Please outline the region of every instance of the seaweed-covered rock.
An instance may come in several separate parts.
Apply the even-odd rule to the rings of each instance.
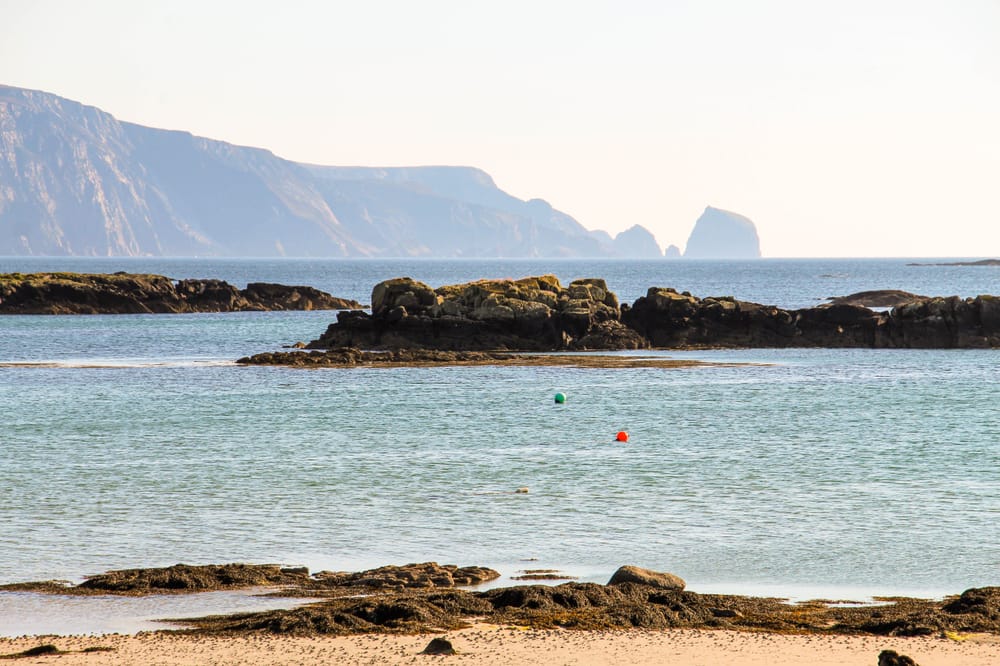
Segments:
[[[79,585],[80,589],[119,594],[141,594],[169,592],[191,592],[224,589],[244,588],[258,586],[303,584],[308,578],[308,570],[302,568],[284,569],[277,565],[228,564],[198,566],[178,564],[169,567],[161,568],[117,570],[89,577]]]
[[[1000,622],[1000,587],[986,587],[982,588],[971,588],[963,592],[960,596],[944,605],[943,610],[948,613],[956,615],[973,615],[978,616],[977,620],[987,620]]]
[[[311,287],[251,282],[243,291],[224,281],[215,279],[187,279],[176,282],[164,276],[126,273],[103,274],[53,273],[22,274],[0,274],[0,314],[123,314],[156,313],[221,312],[256,310],[307,310],[360,308],[360,304],[352,300],[341,299]]]
[[[365,571],[348,573],[322,572],[315,574],[315,585],[320,587],[335,588],[362,587],[384,590],[396,590],[422,588],[447,588],[459,586],[474,586],[497,578],[501,575],[494,570],[483,567],[459,567],[455,565],[440,565],[434,562],[415,563],[398,566],[393,565]]]

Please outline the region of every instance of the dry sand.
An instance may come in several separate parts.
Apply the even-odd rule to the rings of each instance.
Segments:
[[[160,633],[87,637],[29,637],[0,640],[0,656],[51,643],[63,650],[80,650],[94,646],[108,646],[115,651],[25,658],[8,662],[13,664],[104,665],[225,665],[410,664],[453,665],[472,664],[512,666],[520,664],[575,665],[626,664],[630,666],[673,664],[688,666],[749,665],[773,666],[796,665],[876,666],[880,652],[887,648],[912,657],[921,666],[983,666],[1000,664],[1000,637],[977,635],[960,642],[943,638],[897,638],[842,636],[791,635],[702,630],[632,631],[596,632],[553,630],[538,631],[480,625],[474,628],[444,634],[461,654],[450,656],[419,655],[433,635],[405,636],[374,635],[300,638],[279,636],[199,637]]]

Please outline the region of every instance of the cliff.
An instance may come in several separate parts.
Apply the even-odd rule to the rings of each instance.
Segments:
[[[715,259],[740,259],[757,258],[761,256],[758,234],[754,223],[747,217],[728,211],[711,207],[707,207],[698,219],[689,237],[684,254],[684,258]]]
[[[150,128],[121,121],[100,110],[43,92],[0,86],[0,255],[179,256],[563,257],[621,257],[615,242],[603,239],[541,199],[522,201],[498,188],[488,174],[476,168],[451,166],[383,168],[328,167],[291,162],[262,149],[237,146],[180,132]],[[643,256],[660,250],[651,235],[628,242],[630,256]]]

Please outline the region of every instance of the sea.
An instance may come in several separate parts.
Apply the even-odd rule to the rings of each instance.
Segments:
[[[171,315],[0,316],[0,583],[55,579],[73,581],[111,569],[233,562],[278,563],[320,570],[353,570],[422,561],[494,567],[505,585],[526,569],[552,569],[584,581],[604,582],[622,564],[680,574],[694,591],[845,600],[901,595],[936,598],[1000,582],[1000,350],[747,349],[640,352],[709,363],[680,369],[637,368],[481,367],[312,370],[237,366],[236,358],[318,338],[336,314],[324,311]],[[554,274],[565,284],[576,278],[603,277],[622,302],[632,302],[653,286],[801,309],[865,289],[900,289],[926,295],[1000,294],[1000,267],[931,265],[938,259],[569,260],[170,259],[156,258],[0,258],[0,272],[151,272],[181,278],[221,278],[241,287],[256,281],[311,286],[368,304],[373,285],[403,275],[437,286],[479,279]],[[0,593],[0,635],[139,630],[138,621],[263,603],[209,595],[165,610],[161,597],[144,610],[62,597]]]

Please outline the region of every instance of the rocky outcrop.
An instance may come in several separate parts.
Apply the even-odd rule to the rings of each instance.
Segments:
[[[669,288],[652,287],[631,306],[621,305],[602,279],[579,279],[564,288],[553,275],[510,280],[487,280],[435,288],[409,278],[397,278],[381,282],[372,291],[372,314],[357,310],[340,312],[337,319],[320,338],[308,344],[310,349],[426,349],[446,351],[511,351],[630,350],[648,348],[761,347],[1000,348],[1000,298],[984,295],[975,298],[925,297],[894,290],[858,293],[818,307],[793,310],[739,300],[729,296],[701,298]],[[301,356],[240,361],[302,365],[346,365],[342,360]],[[892,303],[891,309],[877,312],[857,303]]]
[[[251,282],[243,291],[224,281],[212,279],[187,279],[176,282],[164,276],[120,273],[107,275],[99,274],[55,273],[22,274],[0,274],[0,314],[114,314],[300,310],[325,310],[358,308],[362,305],[352,300],[337,298],[311,287]]]
[[[684,258],[709,259],[740,259],[757,258],[761,257],[758,234],[754,223],[747,217],[728,211],[711,207],[707,207],[698,219],[688,239],[684,254]]]
[[[463,586],[473,586],[499,578],[500,574],[492,569],[477,566],[461,567],[454,565],[440,565],[434,562],[406,564],[401,566],[391,565],[361,572],[317,572],[313,586],[327,588],[363,588],[385,590],[397,590],[421,588],[449,588]]]
[[[619,233],[614,237],[613,246],[617,256],[627,258],[658,258],[663,256],[658,243],[652,233],[644,227],[637,224]]]
[[[649,340],[652,346],[670,348],[711,347],[812,347],[927,348],[1000,348],[1000,298],[989,296],[962,299],[955,296],[944,298],[917,297],[885,312],[877,312],[858,305],[833,304],[797,310],[790,310],[737,300],[731,297],[711,297],[702,299],[667,288],[651,288],[628,309],[623,310],[621,321]]]
[[[195,565],[177,564],[169,567],[116,570],[88,577],[78,585],[71,585],[63,581],[44,581],[0,585],[0,591],[22,591],[83,596],[101,594],[132,596],[169,593],[174,594],[221,590],[244,589],[252,587],[295,587],[296,593],[306,596],[321,596],[335,590],[339,593],[409,590],[473,586],[499,578],[501,574],[489,568],[474,566],[440,565],[434,562],[391,565],[359,572],[335,572],[323,571],[310,575],[307,567],[284,567],[274,564],[251,564],[235,563],[216,565]]]
[[[413,633],[467,627],[471,617],[493,624],[582,630],[698,628],[828,634],[863,634],[887,636],[922,636],[953,632],[1000,632],[1000,621],[973,613],[956,615],[945,608],[947,602],[903,598],[879,605],[837,606],[819,600],[793,605],[782,599],[697,593],[632,582],[605,585],[575,582],[556,585],[527,585],[476,591],[449,589],[405,590],[360,596],[343,595],[301,608],[205,618],[188,622],[206,633],[252,632],[335,635],[378,632]]]
[[[380,351],[367,351],[351,347],[338,347],[326,350],[279,352],[266,352],[238,359],[236,363],[243,365],[268,365],[301,368],[345,368],[372,367],[376,368],[415,367],[492,366],[605,368],[671,368],[690,367],[707,363],[690,359],[672,359],[661,356],[564,353],[553,354],[537,353],[526,354],[492,351],[454,351],[419,349],[396,349]]]
[[[620,585],[626,583],[632,583],[673,590],[683,590],[686,585],[685,581],[678,576],[670,573],[653,571],[632,565],[626,565],[621,567],[614,573],[607,585]]]
[[[850,305],[871,308],[875,307],[884,308],[889,308],[928,298],[927,297],[900,290],[874,290],[854,293],[846,296],[828,298],[830,305]]]
[[[664,250],[664,257],[668,259],[678,259],[682,257],[682,254],[679,247],[675,245],[671,244]]]
[[[379,632],[408,633],[433,632],[467,626],[473,617],[491,624],[573,629],[619,629],[716,628],[733,630],[895,636],[959,635],[968,632],[1000,633],[1000,587],[973,588],[943,601],[897,598],[882,604],[842,605],[819,600],[792,605],[783,599],[697,593],[685,590],[679,577],[630,566],[622,567],[607,585],[574,582],[557,585],[528,585],[481,590],[459,589],[499,578],[499,572],[483,567],[462,567],[425,562],[350,573],[319,572],[311,576],[305,567],[284,568],[273,564],[178,565],[162,568],[111,571],[74,586],[58,581],[1,585],[0,591],[30,591],[66,595],[140,595],[234,589],[260,586],[279,587],[288,597],[315,597],[318,602],[292,609],[215,616],[183,621],[204,633],[263,633],[317,635],[339,635]]]
[[[602,279],[580,279],[564,288],[555,276],[548,275],[515,280],[487,280],[435,288],[409,278],[398,278],[381,282],[372,291],[372,314],[357,311],[342,312],[322,336],[307,346],[316,349],[351,346],[369,349],[394,348],[417,348],[447,350],[511,350],[544,351],[571,349],[637,349],[647,346],[643,338],[621,324],[617,298]]]

